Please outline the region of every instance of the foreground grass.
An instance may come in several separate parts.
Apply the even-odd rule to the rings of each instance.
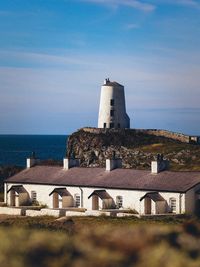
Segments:
[[[196,267],[200,267],[200,225],[199,221],[185,217],[169,217],[157,219],[148,218],[139,220],[135,218],[126,218],[84,217],[64,218],[60,220],[56,220],[52,217],[41,217],[37,218],[6,216],[0,216],[0,266],[9,267],[62,267],[66,266],[75,267],[127,267],[131,266],[140,267],[186,267],[184,266]]]
[[[113,217],[102,216],[98,217],[88,216],[68,218],[67,217],[56,220],[54,217],[48,216],[40,216],[36,217],[20,216],[0,215],[0,226],[7,227],[18,227],[31,229],[64,230],[69,231],[69,222],[73,222],[73,228],[75,227],[76,231],[87,228],[94,227],[101,227],[101,228],[109,226],[112,227],[133,227],[136,225],[154,225],[158,226],[159,225],[167,227],[172,226],[180,225],[192,219],[190,216],[186,216],[182,215],[178,216],[159,216],[145,217],[141,219],[133,216],[121,218]]]

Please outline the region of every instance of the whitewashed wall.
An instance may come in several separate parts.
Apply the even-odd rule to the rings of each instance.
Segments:
[[[79,194],[81,199],[81,203],[80,207],[84,207],[88,210],[92,210],[92,196],[89,200],[88,198],[93,192],[95,190],[105,189],[115,202],[118,195],[123,197],[123,209],[132,209],[136,210],[139,214],[144,214],[144,202],[140,202],[140,198],[150,191],[123,190],[117,189],[95,188],[90,188],[66,186],[67,190],[71,193],[73,197],[77,194]],[[48,195],[56,188],[61,188],[65,186],[42,185],[32,184],[33,185],[27,184],[23,184],[24,188],[25,188],[31,197],[31,191],[37,191],[37,201],[41,204],[46,204],[49,208],[53,208],[53,196]],[[161,192],[160,194],[166,201],[169,206],[169,201],[172,197],[176,199],[176,213],[185,213],[185,198],[184,194],[176,193]],[[6,194],[5,192],[5,200],[8,205],[10,204],[10,193]],[[7,184],[5,187],[6,191],[10,189],[11,186],[17,184]],[[187,201],[192,201],[192,193],[188,195]],[[103,201],[99,200],[99,207],[102,208],[102,202]],[[155,210],[154,204],[152,200],[152,209]],[[188,208],[187,211],[191,211]]]
[[[124,87],[116,84],[117,85],[111,85],[107,84],[109,85],[103,85],[101,88],[100,104],[99,108],[98,127],[99,128],[104,128],[104,123],[106,123],[106,128],[109,128],[110,122],[112,122],[115,124],[115,128],[117,128],[117,124],[120,123],[120,128],[129,128],[129,118],[127,114],[126,113],[126,107],[125,100]],[[113,109],[115,113],[113,118],[110,115],[110,110]],[[110,102],[111,99],[115,100],[114,101],[114,106],[111,107]]]
[[[198,185],[194,187],[186,192],[185,199],[185,207],[186,213],[194,213],[195,211],[195,205],[197,198],[196,194],[194,193],[200,189],[200,185]]]

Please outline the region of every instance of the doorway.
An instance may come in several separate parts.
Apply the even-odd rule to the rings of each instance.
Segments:
[[[93,195],[92,198],[92,210],[99,210],[99,197],[97,195]]]
[[[11,190],[10,193],[10,206],[16,206],[16,195],[14,190]]]
[[[148,197],[147,196],[144,200],[145,210],[145,214],[151,214],[151,199]]]
[[[59,197],[58,193],[54,192],[53,195],[53,208],[59,208]]]

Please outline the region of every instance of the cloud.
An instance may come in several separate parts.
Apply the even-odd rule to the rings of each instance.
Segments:
[[[140,26],[138,24],[130,23],[128,24],[126,24],[124,28],[127,30],[129,30],[138,29]]]
[[[199,2],[192,0],[175,0],[174,3],[175,4],[185,5],[188,6],[196,8],[200,8],[200,6]]]
[[[163,4],[172,5],[176,5],[189,7],[197,9],[200,9],[200,5],[199,1],[193,0],[150,0],[150,4],[151,3],[154,5],[159,5]]]
[[[97,4],[98,4],[115,7],[124,6],[125,6],[136,9],[146,12],[151,12],[155,10],[155,5],[140,1],[136,0],[81,0],[79,1],[92,3]]]
[[[88,68],[95,64],[96,67],[98,63],[87,60],[86,61],[84,57],[79,56],[79,57],[67,54],[63,55],[49,54],[33,52],[10,51],[8,51],[10,50],[1,50],[0,53],[0,66],[9,66],[10,67],[15,66],[19,66],[35,68],[43,68],[60,67],[62,68],[68,66],[84,67],[88,67]],[[4,61],[5,62],[7,63],[4,65]]]
[[[56,128],[58,133],[70,132],[85,125],[95,126],[97,121],[100,87],[105,77],[110,77],[111,80],[116,80],[125,86],[127,109],[131,118],[138,121],[138,125],[142,127],[139,117],[135,118],[135,110],[153,109],[157,110],[165,108],[170,109],[174,108],[199,107],[200,90],[199,92],[200,77],[199,74],[200,70],[199,65],[195,64],[193,58],[198,56],[185,53],[178,58],[177,57],[176,51],[169,51],[167,57],[159,56],[155,53],[153,57],[147,57],[144,55],[119,55],[99,54],[71,55],[67,51],[62,55],[21,52],[18,51],[17,58],[24,58],[24,65],[18,66],[0,67],[0,114],[6,114],[0,118],[1,129],[7,129],[3,132],[16,132],[19,124],[21,127],[18,131],[23,132],[23,129],[29,129],[29,133],[33,132],[42,133],[46,132],[53,133]],[[33,62],[41,68],[32,67]],[[8,122],[13,121],[12,125],[8,128]],[[160,127],[157,120],[155,127]],[[10,52],[12,58],[15,52]],[[8,57],[9,50],[5,56]],[[148,124],[143,124],[146,128]],[[190,57],[191,62],[187,61]],[[52,65],[50,69],[48,65]]]

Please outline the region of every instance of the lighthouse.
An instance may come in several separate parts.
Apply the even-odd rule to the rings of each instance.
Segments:
[[[99,108],[98,127],[99,128],[130,128],[130,121],[129,117],[126,112],[125,97],[124,90],[124,86],[116,82],[111,82],[109,78],[104,80],[104,83],[101,88],[100,104]]]

